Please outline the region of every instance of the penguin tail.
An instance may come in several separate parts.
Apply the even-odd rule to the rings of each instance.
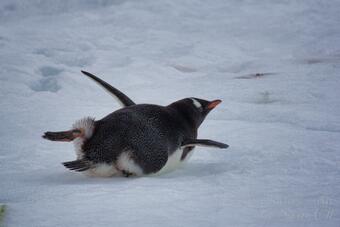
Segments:
[[[62,163],[65,167],[71,170],[77,171],[80,172],[85,171],[91,168],[91,166],[89,162],[84,160],[74,160],[76,161],[71,161]]]

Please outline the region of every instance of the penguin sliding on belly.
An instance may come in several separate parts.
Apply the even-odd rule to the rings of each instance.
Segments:
[[[227,144],[205,139],[197,139],[197,130],[209,112],[219,104],[221,100],[208,101],[196,98],[186,98],[175,102],[167,106],[163,106],[148,104],[135,104],[130,98],[120,91],[94,75],[84,71],[81,72],[103,87],[120,102],[123,107],[100,120],[95,120],[89,117],[80,120],[74,123],[72,129],[67,131],[53,132],[45,132],[43,138],[54,141],[64,141],[68,142],[73,141],[76,149],[77,160],[62,163],[65,167],[71,170],[82,172],[94,176],[139,176],[151,174],[167,172],[177,168],[182,163],[186,161],[191,155],[195,146],[207,146],[221,148],[228,148]]]

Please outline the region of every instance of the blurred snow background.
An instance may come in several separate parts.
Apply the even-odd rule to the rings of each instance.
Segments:
[[[340,220],[340,34],[340,1],[237,0],[221,1],[171,0],[158,1],[60,0],[1,0],[0,8],[0,203],[6,204],[5,226],[266,226],[339,226]],[[79,74],[81,69],[94,73],[126,93],[138,103],[155,103],[165,105],[178,99],[192,96],[207,99],[223,99],[223,103],[210,114],[200,129],[199,136],[225,142],[231,146],[228,150],[197,148],[192,158],[184,168],[166,175],[131,179],[115,178],[103,179],[87,177],[67,170],[59,163],[76,158],[71,144],[46,142],[40,137],[44,131],[68,129],[74,121],[84,116],[93,116],[100,119],[120,106],[96,84]]]

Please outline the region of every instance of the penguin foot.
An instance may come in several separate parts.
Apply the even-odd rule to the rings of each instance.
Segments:
[[[82,136],[82,131],[78,129],[74,129],[74,130],[65,131],[55,132],[45,132],[42,138],[53,141],[58,141],[69,142],[73,140],[78,137]]]
[[[124,170],[121,171],[121,172],[123,176],[128,178],[129,177],[134,176],[134,174]]]
[[[84,160],[74,160],[76,161],[71,161],[62,163],[65,167],[71,170],[77,171],[79,172],[87,170],[91,168],[91,166],[89,162]]]

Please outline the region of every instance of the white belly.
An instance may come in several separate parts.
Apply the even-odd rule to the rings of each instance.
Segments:
[[[170,156],[169,157],[167,162],[163,168],[158,172],[156,173],[157,175],[160,174],[167,173],[179,168],[185,164],[189,158],[190,158],[193,153],[193,150],[189,152],[186,156],[184,160],[181,160],[182,152],[183,154],[183,149],[178,149]]]
[[[92,176],[105,177],[118,176],[122,176],[122,170],[123,170],[132,174],[136,176],[142,176],[143,172],[140,166],[131,159],[131,155],[130,152],[126,151],[121,153],[121,154],[117,159],[116,163],[109,164],[101,163],[103,164],[98,164],[86,172],[87,175]]]
[[[86,174],[90,176],[105,177],[118,176],[122,176],[120,169],[121,170],[125,170],[131,173],[136,176],[143,176],[142,170],[139,165],[132,160],[128,152],[124,152],[119,157],[116,164],[99,164],[89,170],[84,172]],[[167,162],[163,168],[153,175],[157,175],[170,172],[181,167],[186,163],[193,153],[193,150],[189,152],[186,156],[184,160],[181,160],[183,149],[178,149],[169,157]]]

